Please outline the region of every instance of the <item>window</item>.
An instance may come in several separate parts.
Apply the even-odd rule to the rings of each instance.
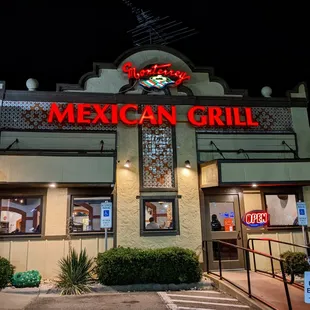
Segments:
[[[1,198],[1,219],[0,234],[20,235],[21,234],[40,234],[41,232],[42,203],[42,197],[17,197]]]
[[[177,206],[177,199],[173,198],[168,198],[158,199],[142,197],[141,200],[141,235],[160,235],[164,234],[175,235],[179,233],[178,213]]]
[[[109,214],[112,223],[113,221],[112,213],[113,209],[112,199],[111,196],[103,197],[98,196],[94,197],[72,197],[71,216],[72,217],[71,230],[72,233],[97,232],[104,232],[104,228],[102,228],[103,218],[102,210],[107,207],[111,207],[111,214]],[[112,232],[114,227],[108,228],[108,232]]]
[[[266,194],[265,197],[266,208],[269,215],[269,226],[293,226],[298,225],[297,213],[296,200],[296,194]]]

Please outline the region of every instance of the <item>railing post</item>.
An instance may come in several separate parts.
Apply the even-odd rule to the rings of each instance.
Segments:
[[[292,306],[289,292],[285,274],[284,269],[283,262],[281,259],[280,264],[283,280],[285,291],[286,296],[287,300],[288,308],[290,310],[292,310]]]
[[[217,242],[218,246],[219,260],[219,264],[220,278],[222,281],[222,268],[221,253],[221,243],[219,242]]]
[[[205,244],[204,249],[205,253],[206,265],[206,270],[208,274],[210,272],[209,265],[209,261],[208,246],[208,241],[204,241],[204,246]]]
[[[250,273],[250,265],[249,252],[247,251],[245,251],[246,259],[246,266],[247,274],[248,290],[248,295],[251,299],[252,294],[251,296],[251,288]]]
[[[271,263],[272,273],[273,278],[275,278],[274,269],[273,259],[271,257],[270,259]],[[269,240],[268,239],[269,251],[270,256],[272,256],[272,252],[271,241]]]
[[[253,253],[253,257],[254,271],[255,273],[257,271],[256,264],[256,260],[255,253]],[[252,246],[252,250],[255,251],[254,246],[254,240],[253,239],[251,240]]]

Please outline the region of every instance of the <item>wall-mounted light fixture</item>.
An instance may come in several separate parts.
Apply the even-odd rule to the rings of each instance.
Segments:
[[[191,165],[189,160],[186,160],[185,163],[185,167],[187,168],[191,168]]]
[[[129,168],[131,166],[131,162],[128,160],[127,160],[124,165],[124,167]]]

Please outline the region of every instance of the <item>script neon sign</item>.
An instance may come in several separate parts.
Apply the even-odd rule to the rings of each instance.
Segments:
[[[157,106],[155,112],[150,105],[143,106],[143,110],[139,112],[139,105],[135,104],[127,104],[120,106],[116,104],[99,104],[79,103],[81,104],[68,103],[64,108],[60,108],[57,103],[52,103],[47,119],[48,123],[56,122],[60,123],[83,124],[114,124],[123,123],[127,125],[141,125],[144,123],[149,123],[153,125],[161,125],[168,122],[171,125],[176,125],[177,121],[177,110],[176,106],[171,106],[169,110],[162,106]],[[251,108],[225,107],[226,108],[215,107],[193,106],[188,110],[187,115],[188,122],[192,125],[198,127],[212,126],[227,127],[256,127],[260,124],[253,119]],[[129,117],[129,112],[140,113],[138,118]],[[201,116],[197,112],[203,112]]]
[[[168,63],[169,64],[156,64],[151,66],[151,67],[140,70],[133,66],[131,62],[127,62],[123,65],[122,69],[124,73],[127,73],[129,79],[142,80],[146,80],[149,78],[150,85],[142,84],[142,86],[148,86],[146,87],[154,86],[157,88],[162,88],[167,85],[175,86],[179,85],[185,81],[190,79],[190,76],[185,72],[178,70],[171,70],[172,64]],[[157,87],[156,84],[162,85],[161,87]],[[154,85],[150,84],[154,81]],[[168,82],[167,80],[168,77]]]
[[[256,211],[251,211],[246,213],[243,217],[242,220],[243,224],[249,227],[259,227],[264,226],[268,224],[269,216],[267,212],[259,210],[254,210]]]

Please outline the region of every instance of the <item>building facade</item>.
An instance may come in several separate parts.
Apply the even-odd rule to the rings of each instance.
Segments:
[[[45,278],[53,278],[57,273],[57,261],[68,253],[69,241],[78,250],[85,248],[92,258],[105,250],[104,227],[105,216],[112,220],[112,226],[108,230],[108,248],[119,247],[155,248],[173,246],[189,248],[197,252],[202,263],[208,258],[201,243],[205,240],[219,239],[235,245],[246,246],[248,239],[262,237],[303,244],[303,235],[297,221],[296,201],[310,201],[310,153],[307,85],[301,83],[284,98],[249,98],[246,90],[231,90],[223,80],[214,76],[212,68],[196,68],[186,57],[171,49],[161,46],[148,46],[127,51],[112,64],[94,64],[93,71],[84,75],[76,85],[58,84],[56,92],[24,91],[7,90],[3,81],[0,88],[1,114],[0,175],[1,214],[0,255],[9,259],[18,271],[38,269]],[[244,257],[236,249],[223,247],[222,252],[225,268],[244,268]],[[218,252],[216,248],[209,247],[209,263],[217,269]],[[278,246],[273,249],[275,256],[289,248]],[[257,263],[262,268],[268,268],[268,263],[261,258]],[[267,252],[266,244],[260,243],[255,248]]]

